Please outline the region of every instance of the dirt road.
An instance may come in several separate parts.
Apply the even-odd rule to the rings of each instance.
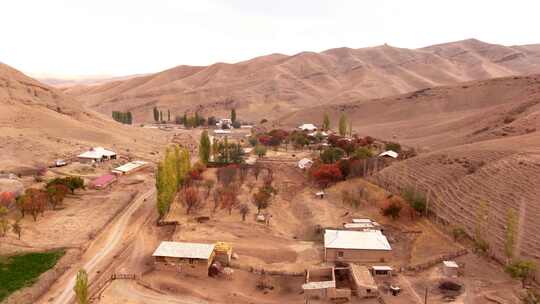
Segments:
[[[40,303],[45,303],[66,304],[72,302],[74,295],[73,288],[75,281],[76,274],[80,268],[84,268],[88,273],[90,282],[100,272],[100,266],[115,258],[115,254],[125,245],[134,234],[128,228],[131,218],[138,209],[146,202],[148,198],[155,194],[155,189],[152,188],[135,199],[135,201],[95,239],[81,258],[81,262],[71,267],[50,289],[48,293],[41,297]]]

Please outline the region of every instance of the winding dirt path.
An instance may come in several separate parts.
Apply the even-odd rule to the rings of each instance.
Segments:
[[[128,242],[133,238],[133,234],[131,233],[129,228],[130,220],[136,211],[147,202],[148,198],[155,194],[155,189],[152,188],[135,199],[135,201],[96,238],[91,244],[82,257],[80,263],[75,264],[65,273],[56,282],[49,290],[46,294],[41,297],[39,303],[70,304],[74,297],[73,287],[76,275],[79,269],[83,268],[89,273],[89,281],[92,282],[92,278],[96,277],[100,271],[99,267],[115,258],[115,254]]]

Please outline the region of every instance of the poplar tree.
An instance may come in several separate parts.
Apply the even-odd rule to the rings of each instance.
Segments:
[[[170,122],[171,117],[170,115],[170,111],[168,108],[167,113],[167,117],[168,119],[166,120]]]
[[[206,130],[202,132],[200,140],[199,151],[199,157],[202,163],[207,164],[208,164],[210,157],[210,153],[211,145],[210,140],[208,136],[208,132]]]
[[[339,133],[341,136],[345,136],[347,131],[347,119],[345,114],[343,113],[342,112],[339,122]]]
[[[153,110],[153,114],[155,122],[158,122],[159,120],[159,113],[157,107],[154,107]]]
[[[236,114],[236,110],[233,108],[231,111],[231,122],[234,124],[235,123],[237,118]]]
[[[323,130],[326,131],[330,129],[330,119],[328,114],[326,112],[324,115],[322,127]]]
[[[74,288],[73,288],[76,295],[76,300],[78,304],[88,304],[89,302],[88,287],[88,276],[87,272],[83,269],[82,269],[78,271]]]

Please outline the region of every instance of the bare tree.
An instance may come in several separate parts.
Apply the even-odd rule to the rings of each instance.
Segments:
[[[183,195],[184,201],[186,208],[186,214],[190,214],[191,212],[192,211],[197,209],[201,207],[201,201],[198,189],[194,187],[189,187],[184,190]]]
[[[239,211],[242,217],[242,221],[245,221],[247,215],[249,214],[250,210],[247,204],[241,204],[239,207]]]
[[[233,183],[236,179],[238,168],[236,165],[230,165],[225,167],[219,168],[217,173],[218,179],[219,182],[226,187]]]
[[[19,218],[12,224],[12,228],[13,232],[17,234],[19,240],[21,239],[22,227],[20,223],[21,218]]]

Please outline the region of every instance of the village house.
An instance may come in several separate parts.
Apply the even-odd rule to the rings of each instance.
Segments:
[[[378,230],[355,231],[349,230],[334,230],[326,229],[324,236],[324,258],[326,262],[344,262],[359,263],[382,262],[390,260],[392,253],[392,249],[386,237]]]
[[[100,162],[117,158],[117,154],[115,152],[105,149],[102,147],[95,147],[79,155],[78,156],[79,161],[83,163],[91,163]]]
[[[367,267],[353,264],[347,264],[346,266],[340,267],[328,267],[314,268],[306,270],[306,277],[305,282],[302,286],[307,303],[313,299],[339,301],[350,301],[353,296],[363,298],[378,297],[378,288],[374,279]]]
[[[117,181],[117,179],[115,175],[110,174],[106,174],[95,179],[90,182],[90,188],[95,189],[104,189],[110,186]]]
[[[148,163],[144,161],[134,161],[125,164],[116,168],[112,170],[112,174],[113,173],[117,175],[127,175],[138,171],[146,167]]]
[[[442,266],[443,274],[447,277],[451,277],[451,278],[455,277],[459,277],[458,276],[459,265],[454,261],[443,261]]]
[[[302,124],[297,128],[303,131],[312,132],[317,131],[317,127],[313,124]]]
[[[216,121],[216,126],[221,129],[226,128],[230,128],[232,125],[232,121],[231,119],[221,118],[223,119],[219,119],[217,123]]]
[[[153,254],[155,262],[156,268],[167,270],[174,270],[186,274],[197,276],[207,276],[209,269],[213,262],[215,254],[215,244],[192,243],[180,242],[173,242],[163,241]]]

